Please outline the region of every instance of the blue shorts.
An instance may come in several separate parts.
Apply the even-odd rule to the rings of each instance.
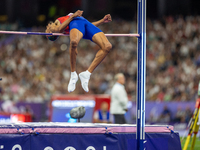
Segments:
[[[87,20],[85,18],[81,17],[77,17],[75,18],[70,22],[69,27],[70,30],[74,28],[78,29],[81,33],[82,31],[83,37],[83,39],[88,39],[92,41],[92,39],[93,35],[99,32],[102,32],[99,28],[95,26]]]

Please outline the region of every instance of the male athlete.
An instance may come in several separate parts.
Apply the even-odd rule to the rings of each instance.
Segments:
[[[90,22],[83,17],[82,16],[83,11],[78,10],[74,13],[71,13],[66,16],[56,19],[54,23],[49,23],[47,26],[46,33],[64,33],[68,34],[69,32],[70,42],[70,47],[69,49],[70,55],[71,77],[68,86],[68,92],[72,92],[74,91],[76,87],[76,83],[78,80],[78,76],[76,72],[76,57],[78,53],[77,48],[77,46],[79,42],[82,38],[84,39],[88,39],[97,44],[100,48],[91,64],[87,70],[79,74],[79,77],[81,81],[82,88],[87,92],[89,91],[88,85],[90,77],[91,74],[94,70],[103,60],[110,51],[112,47],[111,43],[110,43],[105,35],[98,27],[99,25],[112,21],[111,16],[110,14],[104,16],[104,18],[98,21],[90,23]],[[59,36],[49,36],[48,38],[51,40],[55,40]]]

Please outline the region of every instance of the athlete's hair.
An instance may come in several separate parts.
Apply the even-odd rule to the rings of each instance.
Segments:
[[[47,40],[48,38],[50,41],[54,41],[60,36],[47,36]]]

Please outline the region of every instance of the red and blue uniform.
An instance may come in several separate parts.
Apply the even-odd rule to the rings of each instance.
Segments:
[[[61,17],[60,17],[56,20],[59,20],[61,24],[65,21],[71,16],[69,15]],[[69,30],[70,32],[69,27],[68,25],[64,31],[65,34],[69,34]]]
[[[92,41],[92,36],[93,38],[94,34],[101,32],[102,32],[99,28],[95,26],[83,17],[77,17],[73,19],[69,24],[64,31],[67,34],[69,34],[70,30],[75,28],[79,30],[81,33],[82,31],[83,37],[83,39],[88,39]],[[58,20],[59,20],[61,24],[71,16],[69,15],[66,16],[58,18]]]

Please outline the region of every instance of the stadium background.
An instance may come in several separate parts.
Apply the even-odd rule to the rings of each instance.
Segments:
[[[181,1],[175,0],[152,0],[147,2],[147,72],[146,89],[147,93],[146,98],[147,102],[146,107],[149,113],[146,118],[146,123],[175,124],[180,129],[185,129],[194,109],[197,96],[198,85],[200,80],[200,71],[199,67],[200,63],[200,29],[199,25],[200,21],[200,3],[196,0],[185,0]],[[5,119],[11,113],[17,114],[27,112],[33,115],[32,121],[48,121],[49,115],[50,101],[52,96],[65,94],[70,95],[86,95],[78,82],[76,90],[72,93],[67,93],[67,87],[69,79],[69,51],[68,53],[69,39],[66,37],[60,37],[60,39],[53,43],[41,36],[0,35],[0,75],[3,79],[0,83],[1,115]],[[125,0],[76,0],[72,1],[68,0],[60,0],[56,1],[50,0],[0,0],[0,29],[5,30],[28,31],[37,31],[44,32],[47,22],[55,19],[59,16],[65,15],[78,9],[84,10],[83,16],[91,21],[101,19],[105,14],[110,13],[113,18],[111,23],[99,27],[106,33],[137,33],[137,1]],[[116,73],[121,72],[125,74],[127,81],[125,86],[134,107],[136,99],[137,51],[137,45],[136,38],[122,37],[108,37],[113,45],[112,51],[109,55],[94,72],[91,78],[90,85],[90,91],[88,95],[109,94],[113,83],[113,77]],[[92,42],[82,40],[79,45],[79,52],[77,60],[77,73],[86,69],[98,49]],[[129,122],[135,123],[135,114],[132,107],[132,112]],[[7,109],[9,104],[13,109]],[[164,111],[165,107],[170,111]]]

